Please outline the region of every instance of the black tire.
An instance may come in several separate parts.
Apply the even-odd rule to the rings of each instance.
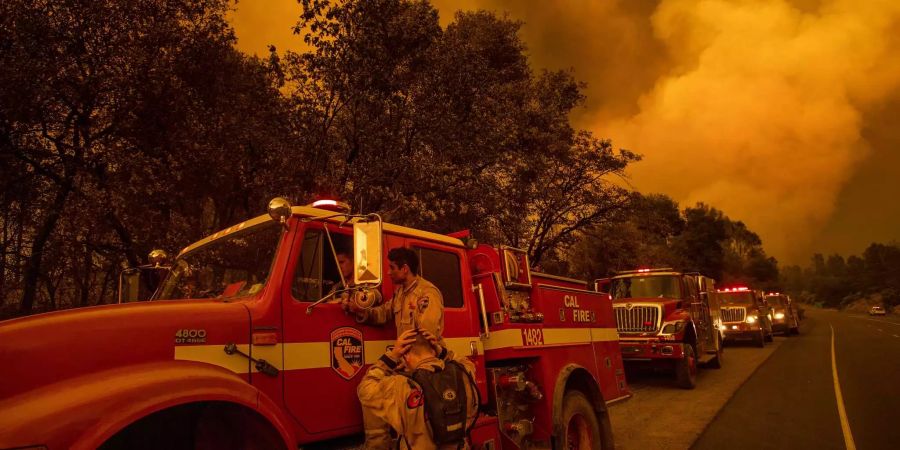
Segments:
[[[774,333],[772,332],[768,332],[770,333],[765,334],[765,342],[773,342],[774,340]]]
[[[564,396],[562,408],[562,433],[554,438],[554,448],[559,449],[596,450],[609,449],[613,448],[611,428],[608,417],[604,417],[603,424],[606,426],[601,426],[601,421],[587,397],[581,391],[569,391]]]
[[[790,333],[788,334],[795,335],[799,335],[799,325],[798,327],[794,327],[790,328]]]
[[[696,385],[697,367],[696,354],[692,345],[686,344],[684,347],[684,353],[682,359],[676,361],[675,366],[675,371],[676,385],[683,389],[694,389]]]
[[[714,369],[721,369],[722,365],[722,361],[724,350],[724,343],[718,333],[716,339],[717,348],[716,355],[712,360],[707,363],[707,366]]]
[[[753,342],[756,347],[760,348],[764,348],[765,344],[765,334],[764,330],[761,329],[759,335],[754,338]]]

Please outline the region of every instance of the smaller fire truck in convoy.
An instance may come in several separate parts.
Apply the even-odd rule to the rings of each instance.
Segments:
[[[395,340],[395,327],[360,324],[332,299],[343,294],[360,307],[370,307],[393,292],[391,280],[380,277],[390,248],[405,246],[420,256],[420,272],[441,290],[444,302],[444,343],[458,355],[466,355],[476,364],[481,416],[470,433],[475,449],[555,448],[612,449],[613,441],[606,403],[629,396],[611,302],[606,295],[586,290],[586,282],[531,272],[526,253],[513,248],[479,245],[465,233],[443,235],[382,223],[378,217],[310,207],[292,207],[282,198],[269,204],[269,213],[222,230],[181,250],[151,301],[48,313],[0,323],[0,366],[4,369],[0,392],[0,448],[83,449],[288,449],[312,443],[333,449],[334,439],[362,433],[362,419],[356,389],[366,370]],[[343,280],[336,253],[353,250],[354,280]],[[682,324],[674,335],[685,335]]]
[[[695,388],[698,363],[705,363],[712,368],[720,368],[722,363],[723,340],[714,280],[696,273],[685,273],[666,268],[656,269],[644,269],[622,272],[611,278],[596,281],[596,289],[609,295],[613,302],[623,359],[628,363],[648,363],[674,371],[677,386],[689,389]]]
[[[726,342],[741,341],[749,340],[758,347],[764,347],[765,342],[771,342],[773,338],[772,324],[773,314],[765,299],[762,291],[754,290],[747,287],[734,287],[722,289],[718,291],[721,307],[721,312]]]
[[[765,299],[772,312],[772,326],[773,332],[782,332],[785,336],[799,334],[800,318],[797,310],[790,296],[776,292],[771,292],[765,295]]]

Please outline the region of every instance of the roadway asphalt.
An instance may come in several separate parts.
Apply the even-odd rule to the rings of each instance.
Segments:
[[[900,448],[900,422],[897,417],[900,412],[900,320],[824,310],[807,309],[807,319],[802,322],[800,336],[787,338],[778,349],[735,393],[694,444],[692,449],[847,449],[835,393],[831,346],[833,326],[837,374],[847,417],[846,423],[856,449],[865,450]]]

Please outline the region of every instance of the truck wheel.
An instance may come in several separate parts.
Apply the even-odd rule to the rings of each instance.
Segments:
[[[770,333],[765,334],[765,342],[773,342],[774,340],[774,333],[772,332],[768,332]]]
[[[790,334],[795,335],[799,335],[799,326],[794,327],[790,328]]]
[[[708,367],[715,369],[720,369],[722,366],[722,361],[724,349],[723,342],[719,336],[717,336],[716,341],[717,347],[716,356],[708,363]]]
[[[759,335],[754,338],[754,342],[755,346],[760,348],[764,348],[765,344],[765,334],[764,330],[761,329]]]
[[[697,364],[695,352],[693,346],[689,344],[685,344],[682,359],[676,361],[675,367],[676,383],[680,388],[687,389],[692,389],[696,386]]]
[[[601,450],[603,439],[597,414],[584,394],[578,391],[569,391],[564,396],[562,409],[563,429],[561,436],[557,436],[555,448],[570,450]]]

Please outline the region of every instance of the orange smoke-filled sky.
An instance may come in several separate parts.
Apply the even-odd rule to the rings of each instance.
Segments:
[[[631,181],[640,192],[665,192],[686,207],[702,200],[760,233],[767,251],[785,263],[805,263],[813,252],[859,254],[871,242],[900,241],[900,144],[900,2],[893,0],[608,0],[591,1],[434,0],[444,25],[451,21],[456,10],[489,9],[524,22],[521,33],[535,69],[568,69],[587,84],[585,107],[572,116],[576,126],[613,139],[616,145],[644,154],[644,160],[630,169]],[[303,50],[301,38],[290,33],[300,10],[296,0],[241,0],[233,17],[240,50],[265,56],[268,43],[281,50]]]

